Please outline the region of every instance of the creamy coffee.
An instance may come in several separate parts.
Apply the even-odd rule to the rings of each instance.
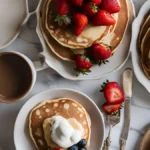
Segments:
[[[29,90],[32,83],[32,72],[30,67],[28,63],[20,56],[16,54],[10,52],[6,53],[8,52],[0,54],[0,101],[7,102],[11,102],[16,101],[25,95]]]

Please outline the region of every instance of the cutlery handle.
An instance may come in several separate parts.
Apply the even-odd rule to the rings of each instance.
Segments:
[[[111,138],[110,138],[112,126],[110,124],[109,132],[108,136],[104,142],[103,149],[101,150],[109,150],[109,149],[111,142]]]
[[[120,141],[120,150],[125,150],[126,141],[122,139]]]

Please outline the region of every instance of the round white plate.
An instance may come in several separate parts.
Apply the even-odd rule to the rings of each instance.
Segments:
[[[0,49],[1,49],[7,46],[12,42],[15,40],[18,35],[20,31],[21,26],[26,22],[28,14],[27,0],[0,0]]]
[[[64,61],[60,59],[56,56],[48,49],[41,32],[40,30],[39,21],[38,21],[37,29],[37,33],[39,37],[43,47],[43,52],[41,53],[45,58],[45,60],[49,67],[50,67],[60,74],[62,76],[65,78],[72,80],[83,80],[98,79],[104,77],[109,74],[119,69],[124,65],[128,58],[130,53],[129,47],[130,43],[131,31],[131,24],[134,18],[135,13],[134,11],[134,7],[132,1],[129,1],[129,2],[131,6],[129,10],[130,10],[131,18],[128,25],[127,30],[122,42],[121,43],[117,49],[116,54],[115,52],[114,56],[109,59],[110,62],[105,65],[101,65],[100,68],[97,64],[97,66],[93,66],[91,69],[92,72],[87,75],[81,75],[78,77],[76,77],[74,69],[75,67],[73,63],[69,63]],[[40,3],[37,9],[37,19],[39,20],[40,10]],[[39,14],[38,12],[39,10]]]
[[[143,70],[141,66],[139,53],[138,46],[138,37],[140,30],[142,24],[144,20],[144,18],[150,11],[150,0],[147,0],[141,8],[139,13],[137,17],[133,23],[132,28],[132,38],[130,48],[131,49],[132,61],[135,74],[140,83],[148,90],[149,93],[150,91],[150,82],[146,76],[145,75]]]
[[[45,91],[34,96],[28,101],[26,103],[22,108],[20,111],[16,120],[14,131],[14,141],[16,149],[17,150],[34,150],[36,149],[29,135],[28,126],[28,115],[32,108],[36,105],[42,101],[52,99],[58,98],[65,97],[73,99],[77,101],[85,108],[88,113],[90,117],[92,122],[91,133],[91,143],[89,148],[87,149],[90,150],[99,150],[101,149],[104,138],[104,121],[101,113],[99,109],[93,101],[88,97],[82,93],[73,90],[65,89],[51,89],[46,91]]]

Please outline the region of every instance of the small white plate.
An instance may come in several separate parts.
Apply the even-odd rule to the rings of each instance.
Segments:
[[[14,141],[16,149],[17,150],[34,150],[36,149],[29,135],[28,126],[28,115],[32,108],[42,101],[52,99],[63,97],[65,97],[73,99],[77,101],[85,108],[88,113],[90,117],[92,122],[91,133],[91,143],[89,148],[87,149],[90,150],[99,150],[102,148],[102,144],[104,139],[104,121],[101,113],[99,109],[93,101],[88,97],[82,93],[73,90],[67,89],[52,89],[45,91],[34,96],[28,101],[26,103],[22,108],[19,113],[17,118],[16,121],[14,129]]]
[[[139,13],[137,17],[134,21],[132,27],[132,38],[130,48],[131,49],[132,61],[135,74],[140,83],[148,90],[149,93],[150,91],[150,82],[147,77],[146,77],[142,68],[141,65],[139,53],[138,46],[138,37],[140,30],[142,24],[144,20],[143,20],[146,15],[150,12],[150,0],[147,0],[141,8]]]
[[[28,5],[27,0],[0,0],[0,49],[1,49],[7,46],[15,40],[18,35],[20,31],[21,26],[26,22],[29,14],[28,11]]]
[[[40,29],[39,21],[38,22],[36,30],[40,40],[43,47],[43,51],[41,54],[45,57],[45,61],[48,65],[50,67],[60,74],[62,76],[67,79],[72,80],[84,80],[99,79],[104,77],[113,72],[118,70],[119,69],[124,65],[128,58],[130,53],[129,46],[130,45],[131,29],[132,22],[134,18],[135,14],[134,7],[132,1],[133,0],[129,0],[130,7],[129,11],[130,10],[131,19],[130,20],[125,34],[123,40],[117,49],[116,54],[115,52],[114,56],[109,59],[110,62],[108,64],[99,66],[93,66],[91,69],[91,73],[90,73],[87,75],[81,75],[78,77],[76,77],[75,72],[73,69],[75,67],[73,63],[69,63],[60,59],[53,54],[54,53],[50,51],[45,42],[41,32]],[[39,20],[40,10],[40,3],[37,9],[37,21],[38,19]]]

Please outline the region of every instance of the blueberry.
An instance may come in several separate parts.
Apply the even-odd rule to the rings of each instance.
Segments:
[[[78,146],[74,145],[74,146],[71,147],[67,150],[79,150]]]
[[[83,139],[79,141],[77,145],[82,148],[84,148],[85,147],[87,143],[85,139]]]
[[[79,148],[79,150],[88,150],[85,148]]]

